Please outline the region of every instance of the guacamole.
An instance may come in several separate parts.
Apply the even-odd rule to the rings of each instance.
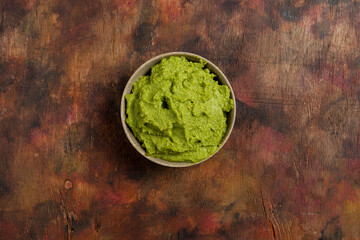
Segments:
[[[161,60],[158,64],[153,66],[150,75],[140,77],[133,85],[132,92],[126,96],[126,111],[127,117],[126,122],[131,129],[134,135],[146,150],[147,155],[170,161],[195,163],[207,158],[217,151],[220,143],[227,130],[227,114],[233,109],[233,101],[230,97],[230,90],[228,86],[219,84],[214,78],[217,76],[205,68],[206,62],[192,62],[183,57],[172,56]]]

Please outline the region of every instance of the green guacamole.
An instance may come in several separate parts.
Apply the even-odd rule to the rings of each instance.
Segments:
[[[127,117],[126,122],[149,156],[160,158],[168,161],[196,163],[208,157],[218,150],[219,145],[227,130],[227,113],[233,109],[233,101],[230,97],[230,88],[225,85],[219,85],[218,81],[213,79],[217,76],[205,68],[206,63],[202,61],[200,63],[188,61],[185,57],[172,56],[166,59],[162,59],[160,63],[152,67],[150,76],[141,76],[133,85],[132,92],[126,96],[126,111]]]

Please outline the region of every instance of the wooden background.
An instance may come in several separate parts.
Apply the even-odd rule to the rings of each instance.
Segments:
[[[201,0],[0,0],[0,239],[85,239],[282,239],[323,240],[360,239],[360,0],[245,0],[239,1]],[[186,51],[200,54],[217,64],[231,80],[237,99],[237,119],[234,131],[224,148],[209,161],[187,169],[175,169],[158,166],[141,157],[127,141],[120,122],[120,96],[129,76],[145,61],[152,57],[170,51]]]

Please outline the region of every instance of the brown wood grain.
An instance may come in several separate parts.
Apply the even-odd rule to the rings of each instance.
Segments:
[[[0,239],[278,239],[326,240],[331,239],[360,239],[360,46],[360,2],[356,0],[251,0],[227,1],[173,0],[128,1],[122,0],[1,0],[0,5]],[[224,71],[234,88],[237,104],[236,128],[223,149],[209,161],[187,169],[175,169],[158,166],[141,157],[126,139],[120,120],[120,99],[124,86],[131,75],[143,62],[156,55],[172,51],[184,51],[196,53],[212,61]]]

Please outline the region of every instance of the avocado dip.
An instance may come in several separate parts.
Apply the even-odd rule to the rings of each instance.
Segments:
[[[132,92],[126,95],[126,111],[127,117],[126,122],[148,155],[169,161],[180,162],[198,162],[207,158],[217,151],[221,141],[227,132],[227,115],[233,108],[233,101],[230,97],[230,88],[225,85],[219,85],[218,81],[213,79],[217,76],[209,71],[204,61],[196,62],[189,61],[184,57],[172,56],[164,59],[152,67],[150,75],[140,77],[133,85]]]

